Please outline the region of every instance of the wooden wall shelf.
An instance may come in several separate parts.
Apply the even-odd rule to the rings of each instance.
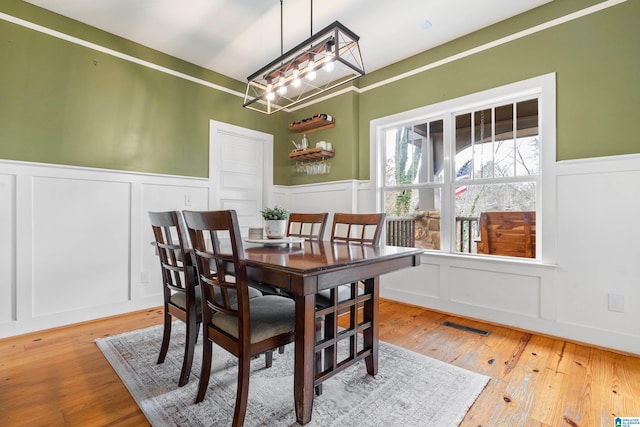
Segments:
[[[330,121],[326,120],[321,117],[317,117],[310,120],[296,124],[289,124],[289,130],[295,132],[308,134],[322,130],[335,127],[335,120]]]
[[[308,161],[321,160],[334,157],[336,151],[330,151],[324,150],[320,148],[310,148],[312,149],[298,150],[294,150],[289,153],[289,159],[293,161]]]

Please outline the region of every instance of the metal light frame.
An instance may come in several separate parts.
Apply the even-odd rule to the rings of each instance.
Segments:
[[[247,108],[267,114],[271,114],[327,91],[357,78],[365,74],[357,35],[336,20],[331,24],[248,77],[248,81],[243,106]]]

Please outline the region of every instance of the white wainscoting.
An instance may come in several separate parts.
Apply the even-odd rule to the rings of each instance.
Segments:
[[[328,212],[329,216],[325,233],[325,238],[329,239],[333,217],[333,213],[337,212],[350,213],[358,212],[358,196],[360,187],[364,184],[357,181],[338,181],[318,184],[299,185],[288,187],[276,186],[274,190],[274,198],[278,205],[287,207],[290,212],[298,212],[302,213],[315,212]]]
[[[420,266],[381,277],[381,295],[389,299],[640,355],[640,220],[640,155],[634,155],[556,163],[556,204],[544,217],[555,222],[554,258],[546,264],[472,256],[463,257],[437,253],[425,253]],[[150,242],[152,238],[146,215],[149,210],[189,209],[202,210],[211,206],[209,180],[0,161],[0,289],[5,297],[0,300],[0,337],[8,336],[160,305],[159,268]],[[362,212],[375,210],[375,186],[370,182],[342,181],[310,185],[273,187],[269,200],[294,212]],[[608,310],[609,295],[623,299],[623,312]],[[189,198],[192,206],[184,206]]]
[[[548,221],[555,221],[551,257],[545,257],[546,264],[524,260],[508,260],[482,256],[455,256],[431,252],[424,253],[420,266],[386,275],[381,278],[381,297],[550,335],[634,354],[640,354],[640,227],[637,215],[640,210],[640,154],[555,163],[555,188],[557,199],[552,207],[545,207],[544,218]],[[343,182],[276,188],[280,200],[291,210],[306,212],[321,211],[334,212],[341,211],[362,212],[375,210],[375,187],[371,182],[347,181]],[[610,311],[608,303],[610,294],[621,296],[624,302],[624,312]]]
[[[15,299],[16,290],[15,283],[15,241],[16,237],[15,232],[15,204],[16,182],[15,176],[1,171],[0,176],[0,237],[0,279],[0,293],[3,297],[0,300],[0,325],[7,323],[15,319],[16,314]]]
[[[554,320],[556,316],[555,303],[555,267],[536,263],[506,260],[491,260],[486,257],[463,257],[426,252],[419,267],[384,276],[381,281],[381,293],[383,297],[465,316],[543,332],[533,324],[532,320]]]
[[[640,355],[640,221],[636,220],[640,207],[640,155],[631,155],[556,163],[556,203],[552,210],[547,210],[544,216],[556,222],[553,246],[556,256],[551,265],[512,261],[492,260],[480,257],[456,257],[432,253],[424,254],[420,267],[384,276],[381,281],[381,295],[386,298],[546,334]],[[624,300],[623,312],[611,311],[608,304],[610,293]]]
[[[111,305],[125,302],[130,299],[129,282],[130,215],[131,209],[131,183],[92,179],[83,179],[67,177],[33,176],[31,180],[32,186],[32,216],[17,215],[20,220],[29,220],[32,228],[31,272],[32,316],[37,318],[59,313],[79,311],[102,305]]]
[[[640,154],[562,163],[558,169],[557,189],[558,251],[558,298],[561,307],[558,311],[558,321],[570,329],[597,331],[597,335],[607,339],[605,347],[610,339],[613,343],[610,347],[626,349],[640,355],[640,223],[638,216],[640,209]],[[623,297],[623,312],[610,311],[608,307],[609,294]]]
[[[162,301],[158,260],[150,243],[153,238],[146,213],[151,210],[191,209],[208,210],[210,189],[208,180],[160,175],[127,173],[86,168],[5,161],[0,162],[0,259],[0,338],[161,305]]]

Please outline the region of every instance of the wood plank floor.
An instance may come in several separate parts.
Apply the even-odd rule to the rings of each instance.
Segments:
[[[381,324],[380,339],[455,365],[491,376],[491,381],[467,414],[461,426],[613,426],[613,416],[640,417],[640,358],[625,355],[461,318],[398,303],[382,300],[380,307]],[[160,308],[82,324],[0,340],[0,426],[142,426],[149,424],[94,342],[97,338],[162,323],[162,313]],[[485,336],[441,325],[445,320],[488,331],[491,335]]]

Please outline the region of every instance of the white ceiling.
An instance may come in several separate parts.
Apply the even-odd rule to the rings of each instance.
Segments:
[[[30,3],[93,26],[200,66],[243,81],[251,74],[279,56],[281,47],[280,24],[281,5],[279,0],[25,0]],[[316,0],[313,4],[313,25],[311,25],[311,0],[283,0],[283,43],[285,52],[326,26],[337,20],[360,36],[360,44],[365,70],[370,72],[410,56],[544,4],[552,0],[392,0]],[[425,19],[433,25],[425,30]]]

